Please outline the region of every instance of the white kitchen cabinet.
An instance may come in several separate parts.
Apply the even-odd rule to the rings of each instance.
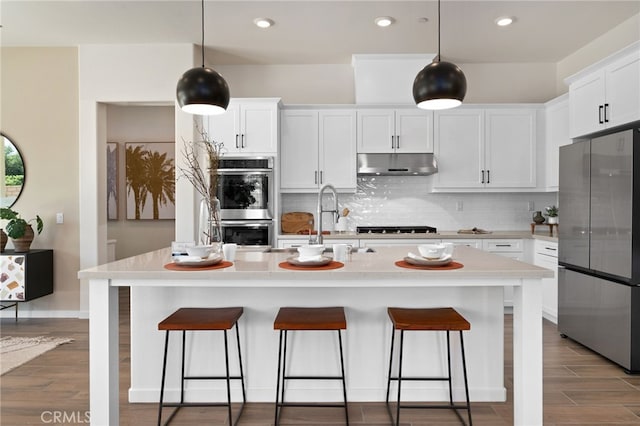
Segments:
[[[278,238],[278,248],[293,248],[310,244],[308,238],[300,239],[282,239]],[[322,240],[325,247],[329,247],[335,244],[348,244],[354,247],[358,247],[358,239],[334,239],[326,237]]]
[[[280,187],[283,192],[315,192],[324,184],[331,184],[339,191],[356,191],[356,110],[342,109],[315,110],[311,109],[284,109],[281,114],[281,143],[280,158],[281,174]]]
[[[554,271],[554,277],[550,278],[546,278],[542,280],[543,292],[543,316],[552,322],[557,323],[558,305],[558,285],[557,274],[558,262],[557,258],[558,248],[558,243],[554,242],[539,240],[535,240],[534,247],[534,264]]]
[[[484,251],[490,252],[501,256],[506,257],[520,261],[524,261],[524,248],[522,239],[485,239],[482,243],[482,247]],[[504,287],[504,307],[513,307],[513,287]]]
[[[546,124],[545,133],[545,188],[549,191],[558,191],[559,185],[559,147],[572,143],[570,136],[569,121],[569,95],[565,94],[545,104],[545,120]]]
[[[215,142],[223,142],[227,154],[277,154],[278,138],[278,121],[279,99],[270,98],[266,99],[245,99],[240,98],[231,100],[226,112],[217,116],[210,116],[208,120],[208,134]]]
[[[400,109],[358,109],[357,114],[357,153],[433,153],[433,112],[422,110],[415,107]]]
[[[436,111],[434,117],[435,140],[434,151],[437,157],[439,170],[435,178],[434,189],[441,190],[483,189],[490,191],[498,190],[531,189],[536,187],[536,142],[537,110],[533,108],[515,108],[459,108],[454,110]]]
[[[570,113],[570,136],[574,138],[635,121],[640,119],[640,53],[640,42],[638,42],[571,77],[565,81],[569,83]]]
[[[455,245],[453,246],[465,246],[474,248],[478,249],[482,249],[482,240],[480,239],[442,239],[441,242],[444,243],[451,243]]]
[[[409,250],[406,252],[412,251],[416,254],[418,254],[418,246],[421,244],[440,244],[440,239],[422,238],[418,239],[408,238],[387,239],[383,238],[378,239],[374,238],[368,239],[360,238],[360,247],[373,247],[396,246],[408,246]]]

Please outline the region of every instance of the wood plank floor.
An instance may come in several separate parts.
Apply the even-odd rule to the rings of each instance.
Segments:
[[[62,345],[0,377],[0,426],[57,424],[74,425],[87,424],[85,414],[88,410],[88,321],[75,319],[14,319],[4,318],[0,321],[0,335],[5,336],[62,336],[76,339],[73,343]],[[544,426],[574,425],[614,425],[621,426],[640,425],[640,376],[628,376],[619,367],[569,339],[560,339],[554,324],[544,320]],[[129,404],[126,400],[129,376],[129,323],[127,294],[124,290],[121,299],[121,362],[120,401],[121,425],[151,425],[156,423],[156,404]],[[472,403],[474,425],[512,425],[511,316],[505,316],[505,376],[509,394],[507,403]],[[342,409],[312,408],[286,408],[280,424],[299,424],[307,426],[343,424],[343,413]],[[376,403],[349,403],[350,423],[375,426],[390,424],[384,404]],[[424,411],[402,410],[401,421],[402,426],[451,425],[459,424],[455,416],[447,410]],[[226,411],[221,408],[188,408],[180,411],[172,424],[183,425],[226,424]],[[273,424],[273,406],[269,404],[247,404],[239,425],[248,426],[267,426]]]

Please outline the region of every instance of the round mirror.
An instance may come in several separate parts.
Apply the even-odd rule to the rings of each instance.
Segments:
[[[2,178],[0,181],[0,207],[11,207],[16,201],[20,195],[24,186],[25,176],[25,168],[23,158],[16,145],[5,135],[1,133],[3,143],[3,148],[0,159],[0,175]]]

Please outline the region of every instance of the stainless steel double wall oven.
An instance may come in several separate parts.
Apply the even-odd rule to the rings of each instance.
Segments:
[[[224,157],[220,159],[218,170],[218,192],[217,196],[220,202],[223,239],[225,243],[236,243],[240,245],[259,246],[272,244],[273,230],[273,210],[272,199],[274,195],[273,167],[274,157]]]

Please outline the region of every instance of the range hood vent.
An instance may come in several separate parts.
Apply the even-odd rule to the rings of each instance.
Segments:
[[[434,154],[396,153],[383,154],[385,153],[376,154],[358,154],[358,165],[357,174],[361,176],[373,175],[400,176],[420,175],[425,176],[437,173],[437,163]]]

